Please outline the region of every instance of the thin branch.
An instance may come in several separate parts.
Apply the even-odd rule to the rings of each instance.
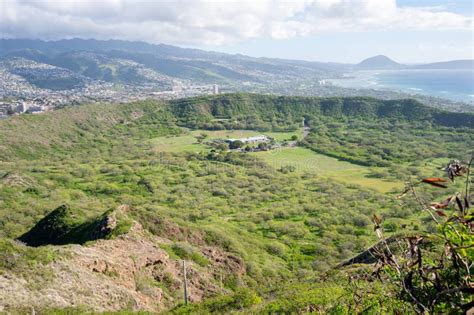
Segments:
[[[465,193],[465,197],[468,198],[470,194],[470,188],[469,190],[470,183],[469,178],[470,180],[470,170],[472,163],[474,159],[474,150],[471,154],[471,158],[467,166],[468,166],[467,170],[466,181]]]
[[[435,222],[439,225],[440,224],[439,222],[434,215],[421,199],[418,196],[414,189],[413,185],[410,185],[410,189],[415,199],[420,205],[422,208],[422,210],[427,211]]]
[[[433,306],[437,301],[440,298],[444,295],[452,294],[455,293],[459,292],[463,292],[471,294],[474,294],[474,288],[469,286],[462,286],[454,288],[444,290],[438,293],[432,303]]]

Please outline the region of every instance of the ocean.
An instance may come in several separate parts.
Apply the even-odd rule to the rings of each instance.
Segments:
[[[456,101],[460,101],[470,103],[474,102],[474,70],[380,70],[378,71],[358,71],[347,74],[346,78],[330,80],[334,85],[351,88],[390,89],[412,94],[419,94],[444,98]]]

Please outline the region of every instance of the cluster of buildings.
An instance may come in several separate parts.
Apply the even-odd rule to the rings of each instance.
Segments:
[[[21,58],[14,58],[0,61],[0,119],[12,115],[26,113],[40,113],[69,105],[100,102],[109,103],[122,103],[150,99],[165,100],[203,95],[218,94],[220,88],[215,84],[197,84],[188,80],[176,80],[159,74],[138,64],[120,60],[120,65],[132,67],[141,75],[149,81],[143,82],[139,81],[131,83],[118,83],[92,79],[62,68]]]
[[[58,106],[58,100],[41,97],[36,98],[28,100],[18,100],[4,101],[0,101],[0,117],[5,116],[16,114],[29,113],[35,114],[44,112],[52,110]]]
[[[173,81],[172,90],[170,91],[161,92],[162,95],[172,95],[180,97],[186,97],[202,95],[207,95],[212,94],[216,95],[219,94],[219,87],[217,84],[209,85],[198,85],[186,84],[180,81]]]
[[[235,138],[223,139],[214,139],[206,143],[211,146],[217,148],[224,148],[222,146],[224,143],[226,149],[233,151],[246,152],[253,152],[264,151],[268,150],[273,149],[279,146],[274,140],[273,138],[263,135],[259,135],[243,138],[233,139]]]
[[[100,102],[115,103],[122,103],[150,99],[166,100],[203,95],[219,94],[219,86],[215,84],[203,85],[199,85],[174,81],[170,90],[163,90],[154,84],[132,85],[117,84],[106,82],[93,82],[80,89],[62,90],[57,91],[42,89],[32,86],[21,80],[10,80],[9,76],[0,74],[0,118],[4,118],[10,115],[26,113],[40,113],[69,105]]]
[[[228,150],[232,151],[245,152],[243,153],[265,151],[278,149],[284,147],[297,147],[297,138],[293,140],[293,138],[279,142],[277,142],[274,138],[264,135],[257,135],[244,138],[215,139],[214,139],[206,143],[211,146],[217,148],[222,148],[221,145],[226,143]]]
[[[226,142],[228,143],[232,143],[238,141],[242,142],[244,144],[252,144],[269,142],[271,139],[268,137],[264,135],[257,135],[259,136],[254,136],[245,138],[233,139],[227,139]]]
[[[318,85],[321,86],[326,86],[330,85],[328,86],[332,85],[331,81],[327,80],[318,80]]]

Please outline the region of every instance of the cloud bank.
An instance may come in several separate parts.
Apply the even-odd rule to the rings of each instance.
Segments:
[[[139,40],[155,43],[164,43],[193,46],[209,45],[214,46],[233,44],[250,39],[264,38],[281,39],[309,36],[322,32],[355,32],[401,30],[472,30],[474,25],[473,18],[446,11],[439,7],[399,7],[395,0],[296,0],[292,1],[268,0],[219,1],[193,0],[160,1],[106,0],[60,1],[2,0],[0,6],[0,38],[37,38],[49,40],[78,37],[83,38]]]

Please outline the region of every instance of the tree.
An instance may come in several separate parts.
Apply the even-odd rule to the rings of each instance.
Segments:
[[[199,135],[195,136],[195,138],[199,144],[203,142],[208,136],[206,133],[202,133]]]
[[[227,151],[229,149],[229,145],[226,143],[219,143],[216,147],[217,150],[222,151]]]
[[[243,147],[244,143],[243,142],[239,140],[234,140],[236,141],[231,141],[229,145],[229,148],[232,149],[237,149]]]
[[[292,165],[284,165],[286,166],[282,166],[279,170],[281,172],[285,174],[290,173],[292,173],[296,171],[296,167]]]
[[[267,150],[267,143],[261,142],[263,143],[259,143],[257,147],[259,150]]]

